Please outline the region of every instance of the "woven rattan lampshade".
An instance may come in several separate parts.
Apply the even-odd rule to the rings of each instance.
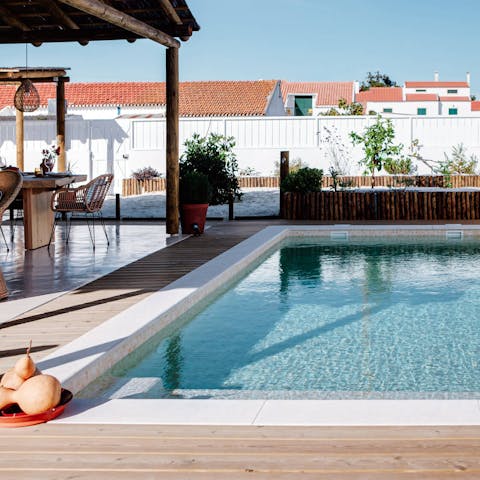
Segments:
[[[40,97],[38,92],[33,83],[28,79],[23,79],[15,94],[14,100],[14,104],[16,108],[20,111],[25,112],[32,112],[39,108],[40,104]]]

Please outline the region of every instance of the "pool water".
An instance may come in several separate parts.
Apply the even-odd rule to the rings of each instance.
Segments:
[[[196,315],[181,318],[85,389],[80,396],[102,396],[112,398],[439,398],[480,398],[480,242],[469,240],[408,239],[397,241],[387,239],[363,240],[303,240],[290,240],[272,253],[259,265]]]

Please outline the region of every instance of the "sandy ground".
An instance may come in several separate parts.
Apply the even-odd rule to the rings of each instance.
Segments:
[[[239,217],[245,217],[250,216],[254,217],[275,216],[279,214],[279,189],[260,188],[262,189],[244,188],[242,199],[234,203],[234,216]],[[165,218],[165,209],[166,197],[164,192],[161,193],[153,193],[127,197],[121,197],[121,218]],[[228,205],[221,205],[217,206],[210,206],[208,210],[207,217],[228,219]],[[109,218],[115,217],[115,197],[108,197],[102,210],[104,217]]]

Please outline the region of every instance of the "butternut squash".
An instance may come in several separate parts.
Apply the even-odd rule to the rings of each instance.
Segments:
[[[25,379],[18,375],[14,369],[15,368],[11,368],[5,372],[5,373],[2,377],[0,384],[2,387],[14,390],[16,390],[24,383]]]

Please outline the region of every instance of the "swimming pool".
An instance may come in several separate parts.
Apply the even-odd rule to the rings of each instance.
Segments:
[[[118,398],[261,398],[288,399],[425,398],[480,398],[480,379],[478,363],[480,356],[480,331],[476,313],[480,304],[480,283],[476,269],[480,255],[480,243],[474,239],[436,237],[352,239],[341,234],[321,239],[289,239],[228,290],[198,313],[182,316],[86,388],[80,396]]]

